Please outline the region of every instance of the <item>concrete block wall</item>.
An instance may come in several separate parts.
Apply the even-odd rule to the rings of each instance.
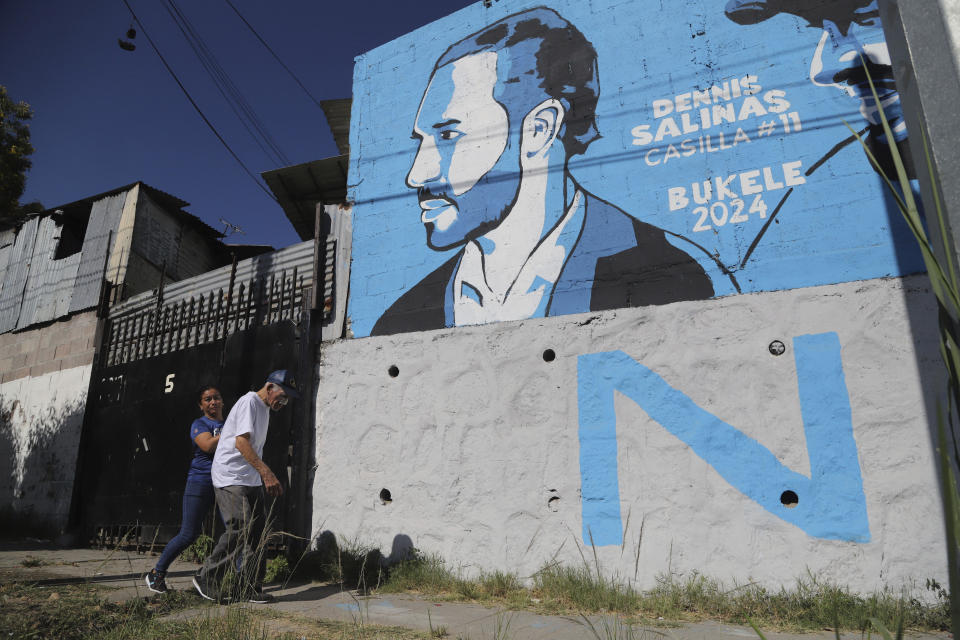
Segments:
[[[63,370],[92,365],[94,353],[94,343],[97,320],[95,311],[91,310],[61,318],[45,325],[19,332],[0,333],[0,383],[7,383],[26,377],[37,377]]]
[[[204,273],[222,265],[222,262],[217,260],[218,256],[212,249],[210,239],[189,226],[184,225],[181,235],[178,256],[178,269],[181,279],[187,278]]]
[[[944,535],[929,423],[943,381],[940,375],[935,305],[923,275],[666,305],[337,342],[324,345],[319,367],[314,528],[377,546],[386,554],[405,541],[470,573],[498,569],[529,576],[549,560],[582,564],[581,550],[595,544],[602,571],[650,588],[661,575],[688,576],[695,572],[727,581],[789,587],[807,572],[861,591],[922,587],[926,578],[946,579]],[[380,501],[381,489],[390,491],[392,502]]]
[[[319,364],[317,475],[314,527],[391,550],[409,544],[471,571],[501,569],[529,575],[552,558],[579,565],[583,547],[595,545],[602,571],[647,587],[665,573],[789,587],[808,571],[860,591],[919,586],[946,576],[942,518],[929,425],[943,384],[932,300],[916,242],[849,127],[861,132],[880,162],[909,140],[875,3],[841,0],[823,4],[681,0],[653,8],[642,0],[520,0],[474,4],[355,59],[350,175],[353,229],[347,340],[323,346]],[[877,107],[862,82],[867,59],[894,132],[894,142],[879,133]]]
[[[96,312],[90,311],[62,319],[42,327],[21,332],[0,334],[0,477],[0,509],[11,510],[30,521],[33,528],[43,527],[52,534],[62,532],[69,514],[80,435],[93,360]]]
[[[138,201],[136,222],[133,229],[131,249],[131,268],[137,268],[126,281],[125,286],[128,297],[157,286],[159,276],[151,277],[151,270],[158,274],[165,263],[168,280],[180,280],[203,273],[221,265],[216,251],[210,240],[158,205],[141,189]],[[147,263],[135,266],[134,262]]]
[[[140,293],[153,290],[159,286],[162,270],[151,262],[136,253],[131,253],[126,265],[126,274],[123,285],[128,297],[132,297]]]

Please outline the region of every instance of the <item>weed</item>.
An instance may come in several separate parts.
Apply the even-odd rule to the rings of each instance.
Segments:
[[[934,202],[928,204],[929,222],[936,222],[941,247],[935,247],[927,233],[920,209],[914,197],[907,170],[897,145],[888,144],[895,175],[892,179],[887,174],[860,133],[853,131],[871,164],[883,179],[913,235],[921,252],[933,292],[940,306],[939,321],[940,353],[948,374],[946,417],[939,401],[937,406],[936,445],[937,464],[939,469],[947,547],[947,564],[952,596],[947,606],[954,631],[960,628],[960,569],[957,562],[960,557],[960,488],[957,483],[958,446],[955,427],[960,404],[960,343],[957,338],[960,327],[960,269],[955,261],[956,250],[949,230],[949,215],[940,199],[939,173],[934,168],[925,128],[922,123],[915,133],[920,141]],[[888,141],[894,140],[890,125],[862,52],[860,62],[876,102],[884,135]],[[890,640],[890,634],[879,620],[871,619],[870,623]],[[900,619],[897,626],[901,630],[904,621]]]
[[[180,557],[181,560],[202,564],[213,549],[214,541],[212,537],[204,533],[199,536],[188,548],[184,550]]]
[[[333,534],[324,537],[318,549],[304,554],[297,562],[292,573],[301,578],[339,583],[349,588],[357,588],[361,590],[369,590],[381,587],[386,579],[387,573],[383,557],[379,550],[355,541],[337,541]]]
[[[844,588],[809,575],[799,579],[791,589],[770,590],[751,582],[729,585],[696,573],[682,578],[661,576],[652,590],[640,591],[615,577],[606,577],[584,563],[573,567],[550,564],[538,571],[526,587],[516,575],[499,572],[483,573],[473,579],[464,578],[459,571],[453,571],[438,557],[415,554],[412,558],[390,568],[387,580],[379,587],[380,592],[419,592],[446,599],[475,601],[516,609],[534,609],[541,612],[582,615],[595,613],[614,614],[613,618],[597,627],[597,632],[614,637],[630,638],[626,617],[650,620],[661,626],[663,621],[714,619],[730,623],[745,624],[752,620],[764,626],[798,630],[842,627],[865,630],[870,628],[872,617],[891,627],[901,620],[910,629],[949,629],[949,594],[938,584],[927,587],[941,597],[932,604],[885,591],[867,595],[857,595]]]
[[[265,583],[282,582],[290,575],[290,567],[286,557],[282,555],[268,559],[266,564]]]
[[[390,567],[386,582],[380,587],[380,591],[389,592],[419,591],[429,593],[442,593],[453,592],[457,590],[458,577],[454,575],[439,556],[414,553],[410,558]]]
[[[505,614],[502,610],[497,613],[496,619],[493,636],[492,635],[493,640],[508,640],[509,636],[509,629],[513,619],[513,614]]]
[[[430,638],[442,638],[448,636],[448,631],[445,625],[439,625],[435,628],[432,622],[432,616],[429,609],[427,610],[428,618],[428,624],[430,631]]]
[[[80,640],[131,626],[141,625],[154,618],[195,604],[194,599],[172,592],[147,601],[140,599],[118,604],[104,600],[97,589],[87,585],[59,585],[55,587],[46,587],[30,584],[13,582],[0,585],[0,599],[4,603],[0,610],[0,628],[11,637],[22,638],[36,637],[63,640]]]
[[[544,566],[534,577],[533,592],[551,609],[584,612],[593,612],[602,611],[630,613],[640,610],[641,596],[633,588],[612,578],[607,579],[592,571],[585,565],[572,567],[555,565]]]
[[[811,574],[798,580],[794,588],[771,591],[752,583],[728,589],[720,582],[696,574],[684,580],[661,579],[656,588],[645,595],[643,605],[649,615],[675,619],[695,614],[738,624],[760,621],[766,626],[795,629],[814,629],[826,627],[867,630],[873,618],[895,627],[900,621],[912,628],[949,629],[949,605],[943,601],[930,605],[886,591],[865,595],[852,594],[847,588],[821,581]]]
[[[585,615],[581,614],[582,620],[581,624],[589,630],[593,638],[597,640],[640,640],[647,637],[648,632],[651,636],[663,638],[668,636],[662,632],[644,629],[639,631],[639,635],[633,624],[624,620],[620,615],[604,616],[595,624]]]
[[[30,568],[39,567],[48,564],[40,558],[30,555],[28,555],[20,562],[21,566]]]

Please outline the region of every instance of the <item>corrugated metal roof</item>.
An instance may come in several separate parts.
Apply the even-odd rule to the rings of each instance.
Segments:
[[[50,208],[45,211],[40,215],[46,215],[61,209],[67,216],[76,215],[86,215],[93,203],[104,198],[128,191],[137,185],[146,190],[151,198],[159,205],[172,214],[181,218],[209,237],[218,239],[224,237],[223,233],[208,225],[196,216],[184,210],[183,207],[190,206],[188,202],[161,190],[151,186],[141,181],[138,181],[115,189],[66,204]]]
[[[315,228],[315,213],[317,204],[340,204],[345,202],[348,166],[348,156],[342,155],[265,172],[261,174],[277,198],[287,216],[302,240],[313,239]]]
[[[304,277],[305,282],[311,282],[314,253],[314,242],[310,240],[270,253],[257,256],[237,262],[236,286],[265,275],[278,274],[283,271],[291,272],[295,267]],[[229,289],[231,266],[225,266],[197,276],[165,285],[163,293],[163,304],[174,302],[221,289],[225,292]],[[111,307],[109,314],[111,318],[136,312],[156,305],[156,290],[136,295]]]
[[[351,98],[340,99],[324,100],[320,103],[340,154],[343,155],[349,155],[350,151],[349,146],[349,137],[350,121],[352,102]]]

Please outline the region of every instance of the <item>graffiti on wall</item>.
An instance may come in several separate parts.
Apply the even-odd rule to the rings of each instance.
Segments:
[[[850,403],[841,361],[840,343],[836,333],[795,336],[793,346],[802,418],[810,466],[810,477],[783,465],[769,449],[703,408],[651,370],[621,351],[588,354],[578,357],[578,395],[583,541],[599,545],[619,545],[624,541],[617,462],[617,428],[626,429],[631,425],[617,424],[613,392],[618,391],[639,405],[652,419],[689,446],[692,451],[717,471],[726,482],[775,516],[818,538],[869,542],[870,534],[861,470],[853,431]]]
[[[918,272],[923,264],[906,228],[845,122],[862,131],[881,163],[890,158],[865,73],[872,73],[900,145],[907,138],[875,0],[728,0],[682,0],[651,22],[649,2],[544,0],[464,9],[417,31],[358,58],[355,70],[350,195],[356,201],[350,310],[353,333],[357,337],[700,299],[746,292],[777,290]]]
[[[640,221],[581,187],[568,169],[569,157],[582,153],[599,134],[594,120],[599,87],[596,52],[580,31],[554,11],[540,7],[508,16],[451,46],[436,62],[418,110],[412,133],[419,145],[405,183],[416,190],[428,246],[439,251],[462,246],[456,254],[401,296],[379,319],[372,333],[383,334],[704,298],[714,295],[708,277],[690,256],[667,241],[663,230]]]

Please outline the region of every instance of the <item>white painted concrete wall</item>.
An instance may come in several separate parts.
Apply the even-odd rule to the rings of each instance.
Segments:
[[[90,364],[52,372],[33,377],[23,377],[0,385],[0,507],[11,508],[22,514],[28,514],[36,524],[49,526],[53,530],[62,529],[69,515],[80,436],[91,369]]]
[[[323,345],[319,369],[314,533],[330,530],[345,539],[376,545],[389,555],[396,536],[407,535],[422,552],[435,553],[468,572],[502,569],[528,576],[553,557],[570,564],[582,563],[578,547],[583,547],[577,356],[621,349],[702,407],[770,450],[782,464],[804,475],[811,473],[791,344],[795,336],[835,332],[839,340],[869,527],[869,542],[834,540],[808,534],[735,489],[720,473],[625,395],[616,394],[617,469],[624,543],[597,548],[602,570],[650,588],[659,574],[688,575],[694,571],[730,582],[752,580],[771,587],[790,586],[807,572],[865,591],[947,579],[943,527],[928,421],[942,385],[936,341],[936,309],[924,276],[883,279],[685,303],[336,342]],[[767,345],[777,338],[788,347],[783,356],[771,356]],[[382,487],[390,490],[393,502],[385,505],[377,498]],[[546,363],[541,353],[553,348],[557,359]]]

